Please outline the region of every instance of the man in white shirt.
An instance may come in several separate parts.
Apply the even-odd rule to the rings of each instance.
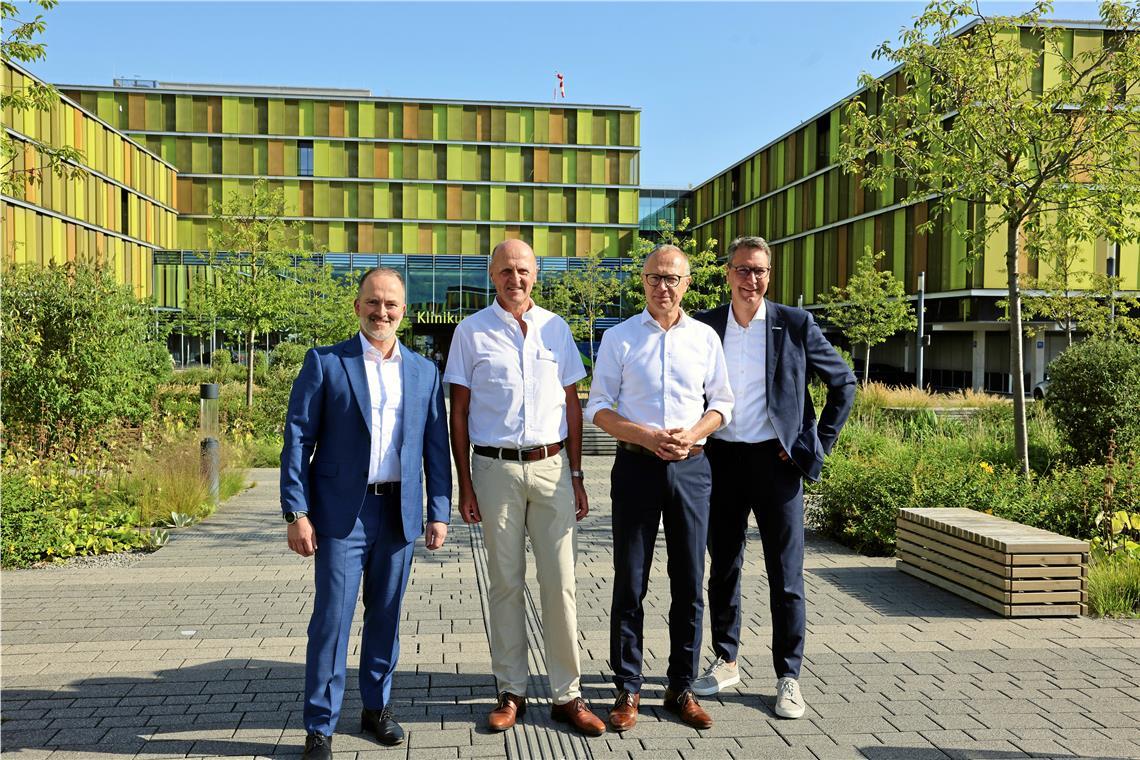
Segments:
[[[697,694],[709,696],[741,681],[737,661],[740,644],[741,611],[740,590],[748,514],[755,514],[763,547],[770,592],[773,664],[777,680],[774,710],[779,717],[794,719],[803,716],[806,706],[798,683],[806,631],[806,605],[804,592],[803,477],[818,481],[825,454],[831,450],[850,411],[855,391],[855,377],[807,311],[765,300],[772,267],[769,245],[760,237],[740,237],[729,244],[726,268],[732,295],[730,304],[695,315],[721,336],[735,399],[732,421],[709,439],[707,450],[712,469],[713,492],[708,541],[710,564],[708,593],[714,662],[692,686]],[[827,398],[818,423],[807,384],[813,375],[827,386]]]
[[[527,535],[531,540],[539,584],[545,650],[553,702],[551,717],[593,737],[605,733],[604,723],[586,706],[580,691],[581,666],[577,638],[574,529],[589,510],[581,468],[582,413],[575,384],[586,374],[568,325],[560,317],[534,304],[530,296],[537,274],[537,262],[531,247],[519,240],[508,240],[495,247],[488,268],[497,293],[493,304],[460,322],[454,333],[444,378],[451,386],[451,428],[459,485],[460,515],[466,523],[482,523],[488,556],[490,644],[493,671],[499,694],[487,724],[494,731],[508,730],[525,714],[528,660],[524,602]]]
[[[404,742],[404,732],[392,712],[391,688],[399,652],[399,619],[417,536],[424,534],[426,548],[433,551],[444,544],[450,515],[452,485],[441,379],[433,364],[400,344],[395,335],[406,311],[405,289],[398,271],[378,267],[362,275],[354,305],[361,331],[342,343],[309,350],[290,394],[281,461],[281,502],[289,548],[303,557],[314,556],[315,593],[306,654],[303,720],[307,734],[302,757],[306,760],[327,760],[332,757],[332,737],[340,715],[346,676],[347,652],[358,590],[363,582],[364,617],[360,655],[361,727],[385,746]],[[427,527],[425,533],[425,479]]]
[[[637,721],[643,677],[643,612],[659,521],[664,521],[671,599],[669,615],[670,649],[665,707],[693,728],[708,729],[713,723],[694,696],[690,686],[697,673],[702,626],[704,561],[711,483],[709,464],[703,453],[704,438],[730,421],[733,398],[720,341],[711,329],[687,316],[680,307],[691,275],[687,257],[676,246],[662,245],[646,258],[642,276],[647,305],[645,311],[608,330],[601,341],[585,417],[617,439],[619,446],[611,476],[614,583],[611,613],[610,662],[618,695],[608,721],[614,731],[630,730]]]

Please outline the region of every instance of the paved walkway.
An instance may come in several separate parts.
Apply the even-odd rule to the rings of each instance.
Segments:
[[[548,721],[544,678],[532,681],[532,706],[523,725],[501,735],[486,732],[482,719],[494,695],[485,635],[485,562],[481,534],[456,521],[443,551],[417,554],[402,623],[403,651],[393,696],[410,740],[400,748],[384,749],[358,732],[359,696],[349,693],[335,745],[337,758],[534,758],[901,758],[1140,758],[1140,623],[1080,619],[1008,621],[898,572],[891,559],[869,559],[814,537],[808,543],[809,636],[803,681],[809,712],[801,721],[781,721],[773,715],[765,581],[758,541],[751,546],[746,572],[744,684],[705,702],[717,725],[705,732],[691,730],[660,709],[668,650],[665,623],[668,599],[661,543],[647,604],[647,676],[641,720],[634,731],[585,740]],[[167,547],[129,567],[4,572],[2,578],[3,754],[16,758],[297,757],[301,743],[300,700],[312,565],[288,552],[277,506],[274,470],[253,471],[257,486],[230,501],[208,522],[176,533]],[[587,697],[603,712],[612,695],[606,667],[611,566],[607,491],[609,459],[588,458],[586,483],[594,504],[579,536],[579,615]],[[532,672],[544,669],[533,600],[528,611]]]

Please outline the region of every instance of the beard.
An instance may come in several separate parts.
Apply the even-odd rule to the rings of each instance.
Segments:
[[[376,341],[383,342],[392,338],[395,334],[399,326],[398,322],[388,322],[374,323],[368,320],[360,320],[360,330],[369,338]]]

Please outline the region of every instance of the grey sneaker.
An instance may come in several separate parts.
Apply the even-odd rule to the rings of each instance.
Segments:
[[[782,677],[777,681],[776,691],[775,714],[780,717],[790,719],[797,719],[804,715],[806,707],[797,679],[789,677]]]
[[[719,692],[723,689],[741,683],[738,665],[726,663],[722,658],[718,657],[699,678],[693,681],[690,688],[697,696],[711,696]]]

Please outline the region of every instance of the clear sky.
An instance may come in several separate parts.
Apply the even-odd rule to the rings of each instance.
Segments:
[[[557,70],[565,74],[567,103],[616,104],[641,107],[641,186],[682,188],[700,183],[853,92],[860,72],[882,73],[887,68],[870,57],[876,45],[896,35],[924,6],[914,2],[553,3],[225,2],[85,2],[66,0],[46,14],[48,58],[31,66],[32,72],[53,83],[109,85],[116,76],[167,81],[361,88],[380,96],[550,102]],[[1054,17],[1096,19],[1096,4],[1058,3]],[[986,12],[1014,12],[1027,3],[984,3]]]

